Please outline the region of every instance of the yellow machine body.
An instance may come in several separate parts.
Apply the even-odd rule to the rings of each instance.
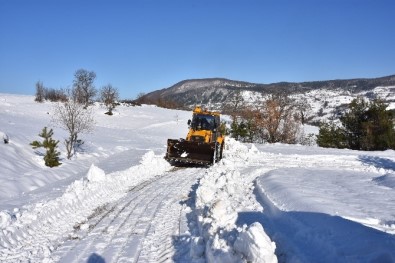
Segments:
[[[215,163],[221,159],[225,141],[225,137],[219,132],[220,124],[220,113],[203,110],[199,107],[196,107],[193,112],[192,121],[188,120],[189,131],[185,139],[168,139],[167,150],[165,158],[172,163],[187,163],[207,165]]]

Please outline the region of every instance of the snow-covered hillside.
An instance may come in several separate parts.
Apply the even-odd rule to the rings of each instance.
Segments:
[[[35,104],[33,96],[0,94],[0,133],[9,135],[9,144],[0,143],[0,262],[395,262],[395,151],[366,152],[280,144],[268,145],[242,144],[227,137],[224,160],[208,168],[173,168],[163,159],[167,138],[180,138],[186,135],[189,112],[169,110],[149,106],[135,107],[119,106],[111,117],[104,114],[105,109],[95,104],[95,131],[80,138],[85,142],[76,156],[69,160],[65,159],[64,146],[60,144],[62,166],[55,168],[44,167],[42,153],[32,149],[29,143],[40,138],[37,135],[45,125],[54,129],[54,139],[64,140],[66,133],[51,123],[52,103]]]
[[[243,98],[243,104],[255,108],[263,103],[271,93],[284,92],[298,104],[304,108],[305,119],[311,124],[317,124],[322,121],[337,119],[343,114],[347,105],[355,98],[360,97],[370,100],[378,98],[389,104],[388,109],[395,109],[395,75],[385,77],[370,79],[353,79],[301,82],[302,83],[283,82],[268,84],[260,84],[229,80],[227,79],[202,79],[184,80],[168,88],[149,93],[140,98],[140,102],[159,105],[164,102],[170,102],[180,107],[193,109],[195,105],[200,105],[207,108],[223,110],[236,101],[241,105],[240,98]]]
[[[352,93],[341,89],[325,90],[315,90],[300,94],[296,94],[291,96],[298,101],[305,100],[311,106],[311,110],[309,113],[310,116],[314,116],[313,120],[317,122],[318,121],[326,120],[332,118],[338,118],[338,108],[343,107],[347,105],[354,99],[358,97],[362,97],[370,100],[373,99],[381,99],[389,104],[387,109],[395,109],[395,92],[394,94],[395,86],[390,86],[388,87],[377,87],[370,91],[364,91],[356,93]]]
[[[369,91],[365,91],[354,93],[340,88],[336,89],[324,89],[312,90],[305,92],[295,92],[290,94],[290,98],[294,99],[297,102],[304,102],[310,107],[306,111],[306,116],[313,122],[317,123],[321,121],[326,121],[333,118],[338,118],[339,112],[343,112],[345,107],[354,99],[358,97],[362,97],[369,100],[374,99],[381,99],[388,104],[388,109],[395,109],[395,86],[381,87],[379,86]],[[262,93],[254,91],[242,91],[241,94],[246,104],[253,106],[260,102],[264,101],[266,98]],[[221,108],[221,103],[211,104],[212,107]]]

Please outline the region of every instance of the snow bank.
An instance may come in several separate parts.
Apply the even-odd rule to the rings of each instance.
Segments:
[[[92,164],[88,172],[86,178],[87,176],[88,181],[92,182],[96,182],[105,181],[106,177],[105,172],[101,169],[97,167],[93,164]]]
[[[264,231],[261,224],[257,223],[253,223],[245,230],[240,233],[234,245],[234,249],[245,256],[246,260],[249,262],[277,262],[276,257],[273,252],[276,248],[275,243],[271,241]]]
[[[245,180],[235,166],[239,162],[248,162],[248,154],[258,150],[254,147],[249,148],[231,139],[227,139],[226,158],[216,165],[207,170],[206,174],[201,178],[196,194],[196,204],[198,219],[201,235],[205,241],[205,255],[208,262],[225,262],[229,263],[236,262],[278,262],[274,252],[276,247],[264,231],[260,223],[256,222],[249,226],[237,227],[236,222],[239,211],[244,211],[250,204],[247,203],[254,187],[252,183]],[[196,252],[203,244],[195,242],[193,253],[198,254]]]
[[[4,229],[9,226],[12,222],[12,215],[7,211],[0,211],[0,229]]]

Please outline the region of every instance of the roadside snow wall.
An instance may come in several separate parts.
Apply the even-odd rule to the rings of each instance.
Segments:
[[[201,179],[196,194],[196,208],[201,236],[205,240],[195,240],[191,254],[196,258],[205,255],[207,262],[229,263],[238,262],[277,262],[277,258],[274,252],[276,247],[274,242],[272,242],[265,232],[261,224],[256,222],[248,226],[237,227],[236,222],[239,212],[248,210],[255,211],[258,209],[249,201],[255,198],[251,196],[254,185],[250,182],[246,181],[237,169],[237,162],[248,162],[248,155],[257,148],[253,147],[250,149],[232,139],[227,139],[226,157],[219,163],[208,169],[206,173]],[[201,246],[205,246],[204,250]]]

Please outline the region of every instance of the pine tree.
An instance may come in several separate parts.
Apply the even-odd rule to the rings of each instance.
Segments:
[[[33,148],[34,149],[42,147],[46,149],[46,153],[44,157],[45,165],[51,167],[51,168],[62,164],[59,162],[59,158],[60,152],[57,151],[57,147],[59,142],[52,139],[53,131],[51,128],[48,132],[47,127],[44,127],[42,131],[42,132],[38,135],[44,139],[42,142],[36,141],[34,141],[30,144]]]
[[[238,140],[244,141],[247,135],[247,131],[245,123],[243,121],[239,122],[238,122],[236,118],[232,123],[231,126],[231,131],[232,137]]]
[[[338,127],[332,123],[333,124],[325,124],[321,125],[319,133],[317,137],[317,144],[322,147],[348,148],[358,150],[378,150],[395,149],[395,131],[393,121],[394,117],[391,111],[386,110],[388,105],[380,100],[375,100],[371,102],[367,102],[362,98],[357,98],[350,103],[349,108],[345,115],[340,120],[343,127]]]
[[[348,142],[350,150],[351,149],[357,150],[361,149],[361,145],[362,139],[365,135],[366,130],[363,128],[364,124],[363,123],[367,121],[366,111],[369,109],[369,103],[362,98],[363,97],[358,97],[352,101],[349,105],[349,109],[344,116],[340,118],[342,124],[347,133]]]
[[[320,147],[331,148],[347,148],[349,147],[347,135],[346,131],[340,127],[338,127],[332,122],[330,123],[324,123],[320,125],[319,133],[317,136],[317,143]]]
[[[369,109],[365,112],[366,120],[363,124],[363,128],[365,131],[365,135],[362,139],[361,144],[361,148],[364,150],[376,150],[395,149],[395,133],[393,121],[393,115],[391,111],[387,111],[386,109],[388,105],[380,100],[376,100],[371,103]]]

